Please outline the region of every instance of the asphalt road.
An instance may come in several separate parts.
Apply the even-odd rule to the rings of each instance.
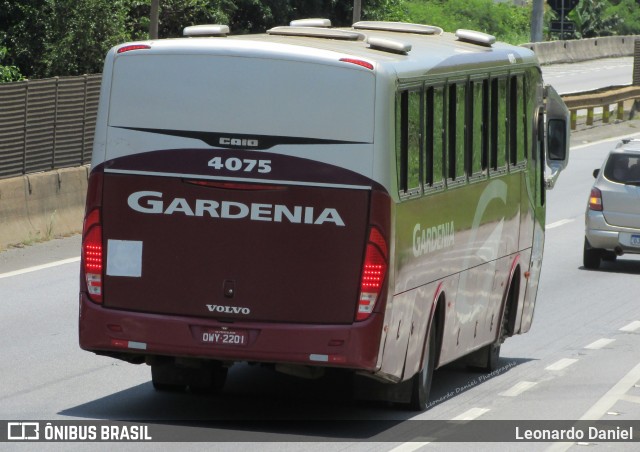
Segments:
[[[602,87],[628,85],[632,84],[633,64],[633,57],[620,57],[587,61],[578,63],[542,66],[543,77],[546,84],[551,84],[561,94],[591,91]]]
[[[80,350],[77,343],[77,309],[79,237],[75,236],[0,253],[0,301],[2,308],[0,335],[0,419],[42,420],[81,419],[143,420],[161,423],[182,433],[246,440],[331,440],[330,444],[323,442],[264,443],[261,450],[413,450],[417,448],[455,450],[469,448],[468,444],[406,442],[421,435],[421,424],[401,421],[469,419],[490,420],[581,419],[640,420],[640,312],[637,296],[640,291],[640,258],[625,255],[615,265],[605,264],[600,272],[582,269],[583,215],[594,168],[599,167],[612,141],[581,145],[572,150],[570,165],[548,196],[548,227],[542,276],[533,326],[528,334],[510,339],[503,345],[499,371],[490,377],[453,365],[435,372],[431,409],[420,415],[382,404],[354,402],[350,399],[347,380],[340,374],[321,381],[301,380],[258,367],[239,365],[232,368],[223,395],[209,399],[189,394],[159,394],[152,389],[148,367],[127,364]],[[579,450],[580,446],[569,443],[535,443],[515,445],[522,450]],[[384,437],[387,442],[344,442],[362,424],[331,422],[325,425],[322,420],[365,420],[368,427],[357,432],[362,440]],[[514,444],[476,443],[473,450],[514,450]],[[229,442],[215,444],[217,450],[243,450],[248,446]],[[599,448],[631,449],[631,445],[600,443]],[[175,449],[200,449],[201,444],[173,444]],[[245,420],[280,421],[252,427]],[[127,447],[152,449],[158,445],[127,445]],[[290,419],[314,422],[290,424]]]

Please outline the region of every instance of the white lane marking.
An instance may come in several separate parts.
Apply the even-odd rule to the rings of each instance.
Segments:
[[[0,274],[0,279],[12,277],[37,271],[50,268],[68,264],[78,262],[80,261],[80,257],[71,258],[31,267],[26,268],[19,270],[14,271]]]
[[[473,420],[481,416],[491,410],[487,408],[480,408],[476,407],[470,409],[459,415],[450,420],[455,421],[468,421]]]
[[[499,395],[507,397],[513,397],[517,396],[526,391],[534,387],[538,382],[521,381],[508,390],[501,393]]]
[[[491,410],[487,408],[480,408],[476,407],[470,409],[455,417],[450,420],[453,421],[471,421],[481,416]],[[426,445],[430,444],[430,442],[408,442],[400,445],[390,451],[391,452],[412,452]]]
[[[413,452],[417,450],[426,445],[430,444],[430,442],[408,442],[400,445],[390,450],[389,452]]]
[[[640,404],[640,397],[638,396],[634,396],[626,394],[625,395],[621,397],[621,399],[626,401],[638,404]]]
[[[619,329],[619,331],[628,332],[634,332],[639,329],[640,329],[640,321],[636,320],[623,327]]]
[[[566,368],[578,361],[577,359],[565,358],[564,358],[547,367],[546,366],[546,370],[555,371],[561,370]]]
[[[582,420],[598,420],[606,413],[611,410],[614,404],[626,394],[640,379],[640,362],[627,374],[620,380],[597,402],[579,419]]]
[[[640,379],[640,362],[627,374],[621,379],[599,400],[579,419],[582,420],[599,420],[607,413],[618,400],[627,398],[626,394]],[[546,452],[564,452],[576,443],[570,442],[564,442],[562,443],[557,443],[546,449]]]
[[[584,347],[586,349],[590,349],[594,350],[601,349],[614,342],[615,342],[615,339],[601,338],[591,343]]]
[[[570,223],[574,221],[576,219],[563,219],[547,225],[545,229],[551,229]]]
[[[611,138],[605,139],[598,141],[591,142],[580,145],[575,146],[571,146],[570,150],[576,150],[591,146],[597,145],[605,143],[610,143],[614,144],[618,142],[623,139],[630,138],[634,138],[640,136],[640,132],[628,135],[622,136],[615,138]]]

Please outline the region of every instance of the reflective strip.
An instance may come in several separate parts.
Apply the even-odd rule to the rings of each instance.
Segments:
[[[328,355],[312,354],[310,354],[309,359],[312,361],[323,362],[327,362],[330,360],[329,359]]]
[[[147,344],[145,343],[136,342],[132,341],[129,341],[128,344],[128,348],[135,349],[146,350],[147,348]]]

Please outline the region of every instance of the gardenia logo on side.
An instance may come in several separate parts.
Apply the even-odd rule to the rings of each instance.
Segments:
[[[242,219],[247,218],[253,221],[280,222],[287,221],[291,223],[321,225],[325,223],[332,223],[343,228],[345,224],[336,208],[325,208],[319,213],[320,209],[308,206],[296,206],[290,207],[285,205],[253,203],[248,204],[232,201],[222,201],[197,199],[191,202],[184,198],[175,198],[166,204],[163,200],[163,193],[152,191],[140,191],[131,194],[127,200],[129,207],[140,213],[173,215],[179,213],[189,216],[203,217],[207,215],[212,218],[235,219]]]

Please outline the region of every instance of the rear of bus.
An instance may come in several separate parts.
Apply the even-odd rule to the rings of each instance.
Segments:
[[[83,349],[137,363],[153,363],[155,359],[198,359],[229,363],[242,361],[342,367],[370,371],[377,367],[387,284],[390,198],[372,179],[376,79],[373,65],[332,52],[280,44],[224,38],[170,40],[119,46],[108,54],[104,72],[84,225],[80,304],[80,344]]]

